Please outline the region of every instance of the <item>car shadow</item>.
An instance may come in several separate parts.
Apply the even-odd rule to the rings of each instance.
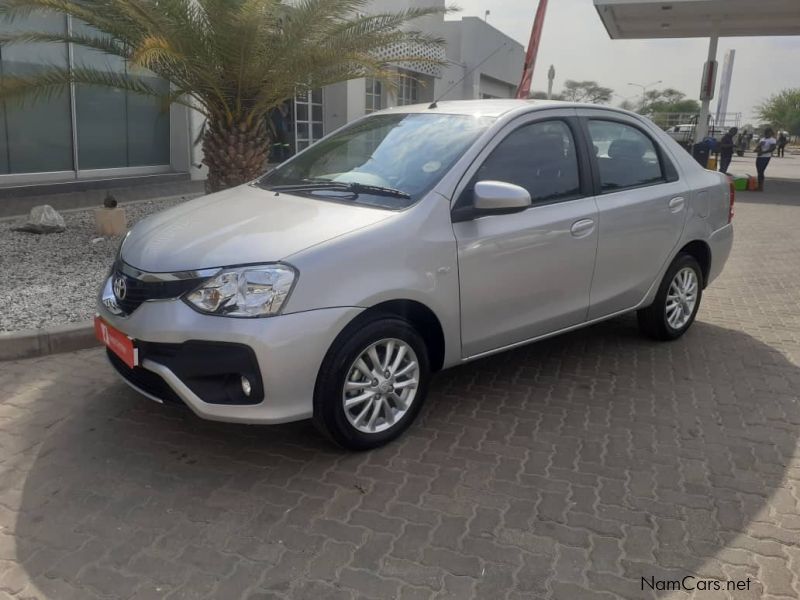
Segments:
[[[399,441],[371,453],[348,453],[333,446],[307,422],[265,428],[204,422],[185,410],[160,406],[137,395],[102,372],[100,352],[91,353],[87,372],[98,379],[98,391],[89,397],[70,397],[68,387],[54,383],[39,390],[63,416],[45,430],[34,422],[18,434],[36,445],[25,465],[14,531],[16,554],[29,578],[47,597],[63,599],[66,588],[85,598],[90,593],[126,598],[138,587],[159,596],[179,587],[182,593],[222,597],[221,585],[247,565],[256,565],[251,584],[283,594],[311,578],[306,564],[322,553],[326,540],[344,538],[362,527],[384,529],[395,541],[371,559],[379,566],[382,553],[396,552],[403,521],[439,523],[442,515],[461,515],[465,531],[454,531],[446,544],[468,544],[467,520],[479,514],[498,516],[479,536],[500,548],[520,550],[542,567],[538,574],[523,564],[505,585],[533,597],[575,598],[577,593],[556,565],[555,543],[586,559],[583,587],[625,598],[655,597],[656,593],[641,589],[641,578],[679,579],[688,574],[723,579],[758,575],[746,546],[737,567],[720,557],[726,548],[741,548],[753,523],[778,530],[773,503],[786,507],[790,497],[784,477],[800,436],[800,369],[779,352],[743,332],[699,322],[678,342],[660,344],[640,338],[633,318],[625,317],[439,373],[419,422]],[[472,544],[470,551],[490,566],[503,557]],[[307,567],[294,570],[283,563],[289,555]],[[428,537],[414,551],[440,542]],[[414,494],[409,481],[423,486]]]

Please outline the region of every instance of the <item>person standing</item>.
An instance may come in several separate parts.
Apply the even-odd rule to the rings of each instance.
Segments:
[[[788,143],[788,139],[785,131],[780,131],[777,141],[777,154],[779,158],[785,157],[785,148]]]
[[[732,160],[735,146],[735,137],[738,132],[738,128],[732,127],[722,138],[720,144],[720,172],[727,175],[728,173],[728,168]]]
[[[763,136],[759,141],[756,148],[757,155],[756,162],[756,167],[758,175],[758,191],[763,191],[764,187],[765,171],[777,146],[777,141],[774,136],[774,131],[770,128],[766,128]]]

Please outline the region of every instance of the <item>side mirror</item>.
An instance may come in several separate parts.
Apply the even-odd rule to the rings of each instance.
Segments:
[[[512,212],[518,210],[523,210],[531,206],[532,201],[530,193],[520,186],[509,183],[497,181],[481,181],[475,184],[474,193],[474,208],[479,211],[496,212]]]

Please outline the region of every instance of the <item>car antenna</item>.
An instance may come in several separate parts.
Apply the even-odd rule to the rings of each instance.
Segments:
[[[453,84],[443,93],[438,96],[428,107],[428,109],[434,109],[438,108],[438,102],[458,85],[461,83],[470,75],[502,49],[508,45],[508,42],[505,42],[497,48],[474,67],[466,73],[464,74],[462,78]]]

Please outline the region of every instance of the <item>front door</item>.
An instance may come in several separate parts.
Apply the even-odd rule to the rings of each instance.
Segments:
[[[597,198],[599,234],[597,261],[591,294],[590,321],[633,308],[641,302],[657,278],[666,261],[671,257],[682,235],[689,202],[688,191],[667,153],[643,127],[632,119],[616,114],[603,119],[600,111],[586,111],[588,135],[596,153],[594,158],[601,192]]]
[[[576,144],[578,124],[573,111],[563,110],[548,112],[548,117],[529,117],[508,127],[484,152],[467,175],[455,206],[454,214],[471,203],[474,186],[478,181],[502,181],[525,187],[531,194],[532,206],[525,211],[512,214],[478,216],[470,220],[454,222],[454,230],[457,241],[461,298],[462,353],[467,358],[521,342],[582,323],[586,320],[597,244],[597,209],[591,190],[587,158],[582,147]]]

